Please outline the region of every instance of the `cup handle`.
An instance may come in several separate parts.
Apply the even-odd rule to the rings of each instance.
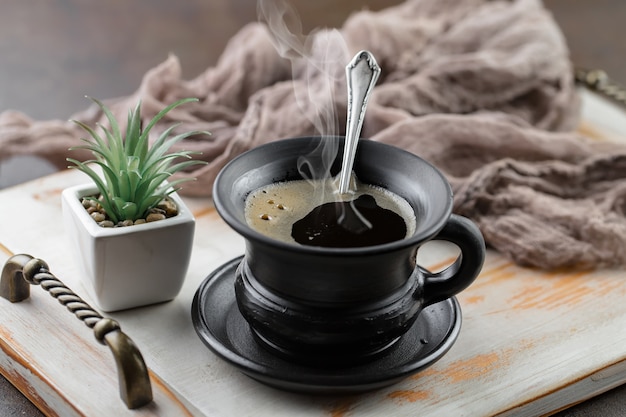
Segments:
[[[452,214],[443,229],[432,239],[448,241],[458,246],[461,252],[457,259],[445,269],[436,273],[432,273],[423,268],[419,267],[424,276],[423,294],[424,298],[423,306],[431,305],[455,295],[467,288],[476,278],[480,272],[484,262],[486,249],[484,239],[477,226],[468,218]]]

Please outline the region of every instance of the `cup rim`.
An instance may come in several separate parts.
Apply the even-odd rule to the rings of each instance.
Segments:
[[[441,171],[422,158],[410,152],[392,145],[365,139],[359,140],[369,142],[371,146],[379,146],[385,148],[393,148],[395,152],[406,154],[423,164],[441,179],[442,184],[446,187],[448,196],[445,207],[440,216],[427,227],[406,238],[378,245],[355,247],[333,247],[311,246],[281,241],[270,237],[255,230],[231,212],[222,200],[223,196],[218,190],[227,172],[244,159],[257,152],[264,152],[267,148],[285,145],[294,141],[309,141],[327,137],[342,138],[342,136],[305,136],[292,138],[281,139],[258,146],[242,153],[231,160],[222,168],[216,177],[213,187],[213,201],[218,213],[227,224],[247,240],[258,242],[274,248],[298,253],[331,256],[359,256],[389,252],[420,244],[433,238],[443,228],[452,212],[453,198],[451,186]]]

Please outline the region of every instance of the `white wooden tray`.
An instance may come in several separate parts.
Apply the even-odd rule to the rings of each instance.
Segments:
[[[626,382],[626,283],[623,270],[604,270],[591,273],[568,271],[549,273],[521,268],[490,251],[479,279],[458,297],[464,314],[460,337],[450,351],[435,365],[386,389],[355,396],[332,398],[293,394],[269,388],[245,376],[216,357],[202,344],[192,327],[190,309],[192,298],[201,281],[218,266],[243,253],[243,240],[222,222],[208,199],[186,199],[197,218],[196,240],[190,269],[182,292],[173,302],[109,315],[120,322],[123,330],[137,343],[149,367],[155,399],[149,406],[130,412],[119,398],[115,365],[108,349],[95,341],[92,332],[40,288],[32,287],[30,299],[14,304],[0,298],[0,371],[47,415],[72,416],[273,416],[473,416],[515,415],[530,416],[549,414]],[[53,273],[88,301],[61,224],[60,192],[63,188],[86,181],[81,172],[62,172],[0,192],[0,261],[2,265],[12,253],[26,253],[45,260]],[[626,116],[611,105],[585,93],[585,121],[581,128],[587,133],[618,140],[626,138]],[[447,247],[433,245],[423,259],[427,267],[450,259]]]

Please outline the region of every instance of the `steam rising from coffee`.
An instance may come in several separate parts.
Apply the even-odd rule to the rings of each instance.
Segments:
[[[280,56],[291,62],[294,94],[297,105],[308,118],[321,137],[338,135],[342,130],[339,125],[340,119],[336,113],[336,103],[347,103],[346,65],[351,61],[349,49],[340,32],[335,29],[316,30],[307,35],[303,33],[302,24],[295,10],[281,0],[259,0],[257,9],[259,20],[264,21],[272,37],[273,44]],[[360,192],[358,179],[352,178],[352,194],[339,193],[337,181],[332,178],[331,169],[339,150],[339,143],[335,140],[322,140],[319,146],[308,154],[299,156],[297,166],[299,173],[309,185],[305,194],[300,196],[316,209],[304,212],[308,221],[304,226],[300,227],[304,241],[311,240],[312,245],[332,228],[334,236],[342,236],[346,232],[346,245],[352,245],[356,233],[361,241],[368,235],[376,234],[374,242],[388,223],[381,217],[388,209],[362,198],[361,194],[374,192],[371,187],[364,185]],[[301,223],[290,217],[288,206],[274,203],[273,198],[265,199],[263,194],[276,191],[268,189],[258,194],[257,208],[269,202],[276,214],[264,211],[259,218],[266,220],[275,220],[272,229],[278,229],[279,217],[289,225],[294,225],[292,236],[301,243],[293,234]],[[376,229],[361,212],[365,210],[377,215],[379,225]],[[402,206],[395,197],[387,200],[382,205],[391,205],[396,213]],[[265,227],[258,220],[260,214],[256,213],[256,219],[248,219],[249,224],[257,223],[257,231]],[[398,232],[401,238],[414,227],[408,225]],[[336,243],[345,237],[332,238]],[[402,221],[406,216],[395,215]],[[355,203],[359,199],[360,212]],[[288,234],[282,240],[291,240]],[[335,220],[322,221],[323,217]],[[386,194],[382,191],[375,192],[381,195]],[[404,207],[400,212],[408,213]],[[397,200],[392,205],[390,200]],[[294,202],[292,208],[299,204]],[[380,225],[381,221],[387,224]]]
[[[291,61],[293,75],[295,80],[305,80],[294,84],[294,94],[298,105],[309,118],[318,133],[322,136],[336,135],[340,133],[339,118],[336,112],[334,102],[345,102],[347,99],[345,77],[345,66],[350,60],[350,54],[347,45],[340,32],[335,29],[317,29],[307,35],[303,34],[302,24],[296,11],[283,1],[276,0],[259,0],[257,9],[260,20],[266,23],[276,49],[280,56]],[[302,177],[311,180],[322,180],[330,178],[330,167],[338,152],[336,142],[322,141],[320,147],[308,155],[304,155],[299,159],[298,168]]]

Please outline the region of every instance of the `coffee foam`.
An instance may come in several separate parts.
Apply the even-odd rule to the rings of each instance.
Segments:
[[[265,235],[281,241],[297,244],[291,235],[293,224],[304,217],[319,205],[332,202],[353,200],[364,194],[372,195],[380,207],[393,211],[402,217],[405,221],[407,229],[406,237],[413,235],[416,228],[416,218],[412,208],[408,202],[396,194],[382,187],[361,183],[355,180],[356,191],[346,194],[337,193],[336,178],[322,181],[300,180],[274,183],[252,191],[246,199],[245,218],[248,225],[257,231]]]

